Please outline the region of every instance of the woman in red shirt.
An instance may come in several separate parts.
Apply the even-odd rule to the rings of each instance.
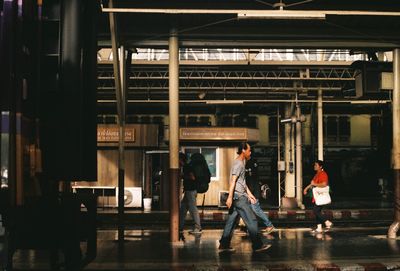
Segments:
[[[310,188],[311,189],[314,187],[324,187],[328,186],[328,176],[326,172],[324,171],[323,166],[323,161],[319,160],[317,160],[314,164],[314,169],[316,173],[311,182],[304,190],[303,193],[305,196]],[[314,231],[318,233],[322,233],[323,232],[322,228],[322,224],[325,224],[327,230],[328,230],[332,227],[333,223],[326,218],[322,213],[322,209],[325,205],[314,205],[313,211],[316,217],[317,224],[317,228]],[[315,202],[314,200],[313,198],[313,202]]]

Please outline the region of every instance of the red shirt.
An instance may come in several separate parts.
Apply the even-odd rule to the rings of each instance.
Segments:
[[[318,184],[323,183],[329,184],[328,183],[328,176],[326,172],[324,171],[319,171],[321,172],[317,172],[313,178],[314,183]]]
[[[328,176],[326,172],[322,170],[318,172],[317,172],[313,178],[313,182],[317,184],[324,183],[328,184]],[[315,202],[315,200],[313,196],[312,201],[314,204]]]

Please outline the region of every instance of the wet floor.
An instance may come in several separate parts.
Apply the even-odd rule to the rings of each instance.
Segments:
[[[266,270],[266,266],[290,266],[292,270],[314,270],[305,268],[317,264],[334,263],[339,266],[345,264],[389,263],[393,266],[398,266],[400,271],[400,240],[388,240],[385,236],[387,228],[383,227],[375,228],[335,228],[328,233],[320,234],[312,234],[309,228],[281,229],[268,235],[264,235],[264,242],[273,245],[270,249],[262,253],[253,253],[248,235],[236,229],[231,245],[237,250],[233,253],[222,253],[218,251],[219,239],[223,230],[204,230],[201,236],[193,236],[185,232],[186,241],[173,244],[169,243],[169,233],[165,230],[136,230],[126,231],[126,241],[121,249],[116,241],[118,233],[114,230],[104,230],[98,232],[98,254],[96,260],[87,267],[88,270],[135,270],[144,269],[151,270],[188,269],[217,270],[225,266],[229,270],[234,269],[241,270],[245,269],[249,270],[253,269]],[[37,252],[28,250],[15,252],[14,262],[16,269],[48,269],[48,252]],[[364,270],[364,269],[349,269],[348,270]]]

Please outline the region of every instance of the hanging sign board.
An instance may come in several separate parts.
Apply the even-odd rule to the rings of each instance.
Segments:
[[[187,127],[183,128],[180,128],[180,140],[191,141],[254,141],[259,141],[259,132],[257,129],[253,129],[233,127]]]
[[[115,125],[98,125],[97,130],[97,141],[100,142],[118,142],[119,140],[119,127]],[[135,129],[132,127],[126,126],[125,129],[125,142],[135,142]]]

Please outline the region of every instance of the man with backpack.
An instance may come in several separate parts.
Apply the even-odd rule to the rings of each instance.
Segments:
[[[197,193],[205,193],[208,189],[208,185],[211,175],[209,171],[208,167],[203,155],[196,153],[191,156],[191,160],[190,164],[186,164],[186,158],[185,154],[181,153],[180,156],[180,165],[182,169],[183,183],[184,195],[181,201],[180,212],[180,218],[179,229],[182,236],[185,220],[186,215],[189,210],[195,224],[193,230],[189,231],[189,234],[201,234],[202,230],[199,213],[197,207],[196,201]]]

